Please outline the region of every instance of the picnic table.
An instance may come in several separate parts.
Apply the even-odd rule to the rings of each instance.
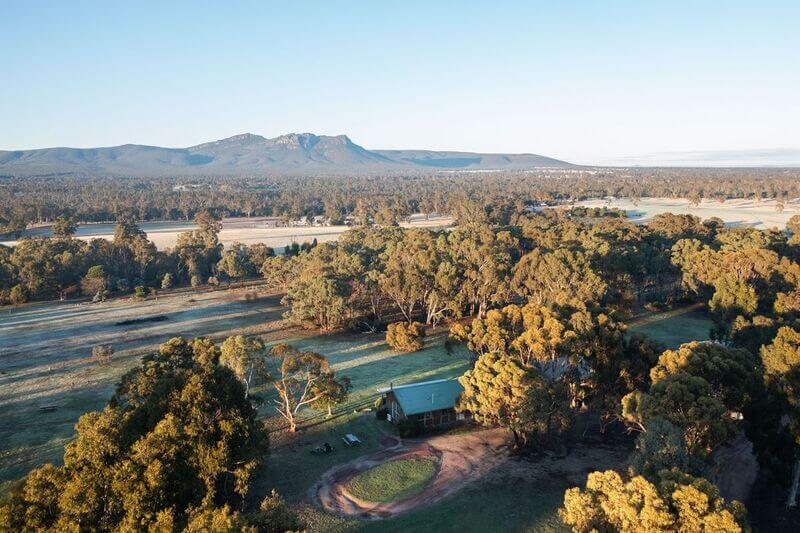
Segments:
[[[346,434],[346,435],[342,437],[342,439],[345,445],[350,446],[354,446],[362,444],[360,440],[356,435],[352,434]]]

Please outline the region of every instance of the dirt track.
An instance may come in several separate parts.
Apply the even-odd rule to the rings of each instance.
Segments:
[[[430,505],[455,492],[469,482],[481,477],[498,465],[509,459],[510,438],[508,432],[500,429],[489,429],[466,434],[435,437],[422,441],[410,441],[360,458],[327,471],[311,490],[311,500],[330,512],[369,519],[387,518],[426,505]],[[434,479],[420,493],[401,501],[386,503],[365,502],[354,497],[345,488],[346,482],[355,475],[384,462],[405,458],[433,456],[439,460],[439,467]]]
[[[724,445],[717,448],[711,455],[711,464],[706,470],[705,477],[716,485],[726,500],[737,500],[743,502],[747,501],[758,474],[758,463],[754,454],[752,442],[745,436],[744,432],[740,432],[736,437]]]

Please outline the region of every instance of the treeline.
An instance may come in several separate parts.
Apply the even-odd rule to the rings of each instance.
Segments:
[[[408,176],[292,177],[116,178],[65,176],[34,178],[0,178],[0,232],[22,232],[29,224],[51,222],[59,216],[69,216],[80,222],[112,221],[128,214],[139,220],[189,220],[202,211],[211,211],[220,216],[275,216],[295,218],[323,215],[335,223],[349,217],[388,225],[417,212],[456,214],[460,202],[466,197],[497,205],[503,203],[513,206],[543,204],[609,196],[637,198],[648,197],[689,198],[696,202],[705,197],[723,201],[728,198],[778,199],[783,202],[800,197],[800,174],[797,170],[675,169],[594,169],[562,170],[550,169],[524,172],[448,173]]]
[[[88,242],[73,238],[76,227],[71,219],[59,217],[54,225],[54,237],[23,238],[14,248],[0,245],[0,304],[18,304],[30,300],[62,299],[82,295],[102,300],[111,294],[122,294],[135,291],[138,296],[184,284],[195,286],[206,284],[215,285],[226,279],[239,279],[259,275],[261,266],[275,251],[262,244],[246,246],[237,242],[225,249],[219,242],[218,236],[221,226],[219,220],[205,210],[194,218],[199,228],[180,234],[175,248],[160,252],[131,217],[118,219],[113,240],[97,238]],[[288,246],[287,254],[299,253],[311,244]]]
[[[611,307],[622,313],[651,302],[655,306],[680,298],[701,301],[710,288],[701,281],[722,283],[716,273],[699,271],[701,264],[689,256],[696,249],[708,254],[716,247],[723,251],[761,246],[769,248],[769,252],[758,252],[774,260],[774,270],[764,274],[774,284],[760,290],[779,292],[794,283],[791,271],[798,238],[779,231],[762,232],[751,229],[726,229],[718,219],[702,222],[695,216],[666,214],[657,216],[647,225],[636,225],[607,210],[604,217],[580,218],[571,213],[552,210],[504,216],[505,226],[492,221],[484,208],[474,205],[459,218],[462,224],[447,230],[384,227],[356,228],[342,235],[338,242],[323,244],[294,257],[270,257],[261,268],[269,284],[284,291],[290,315],[296,322],[327,330],[348,327],[379,329],[397,315],[409,322],[418,319],[432,326],[446,319],[456,319],[470,315],[484,316],[487,310],[515,303],[532,303],[542,306],[562,306],[572,304]],[[721,284],[712,306],[717,317],[730,316]],[[774,296],[784,305],[792,305],[790,296]],[[709,257],[720,269],[726,263]],[[772,302],[762,297],[762,308]],[[692,273],[708,276],[698,280]]]

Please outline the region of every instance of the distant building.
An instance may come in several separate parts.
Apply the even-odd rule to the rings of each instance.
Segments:
[[[443,379],[416,383],[379,389],[378,392],[383,394],[387,411],[387,419],[396,425],[405,420],[413,420],[425,427],[431,428],[451,425],[469,418],[469,413],[456,413],[455,408],[456,400],[464,390],[463,386],[455,379]]]

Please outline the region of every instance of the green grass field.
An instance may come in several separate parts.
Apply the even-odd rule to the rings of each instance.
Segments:
[[[437,460],[433,457],[403,459],[387,462],[360,473],[350,479],[346,488],[355,497],[368,502],[384,503],[402,500],[420,492],[435,475],[437,468]]]
[[[442,347],[447,333],[441,332],[427,336],[425,349],[412,353],[403,353],[392,350],[385,343],[383,334],[344,334],[289,338],[283,341],[303,350],[312,350],[326,356],[337,375],[350,377],[353,387],[348,401],[334,410],[334,416],[328,420],[324,412],[312,409],[304,410],[299,433],[292,435],[279,429],[286,426],[283,421],[275,417],[274,392],[268,387],[258,388],[266,400],[260,410],[262,415],[272,417],[268,420],[273,428],[270,456],[264,467],[254,481],[252,492],[254,498],[264,497],[274,487],[291,502],[306,501],[309,490],[325,471],[335,466],[380,449],[379,439],[385,435],[395,435],[395,428],[387,422],[376,420],[373,413],[367,411],[379,395],[376,390],[381,386],[460,376],[468,368],[467,351],[458,347],[451,356]],[[363,443],[360,447],[347,448],[340,438],[347,433],[355,433]],[[312,455],[311,450],[326,441],[336,448],[332,454]]]
[[[525,482],[495,483],[478,482],[463,489],[451,497],[436,504],[386,521],[363,523],[356,530],[370,533],[389,532],[424,532],[428,531],[447,532],[479,531],[488,533],[521,532],[533,531],[544,533],[569,531],[559,520],[556,510],[562,505],[564,492],[569,487],[565,484],[546,484]]]
[[[694,306],[644,316],[628,323],[628,331],[642,333],[663,344],[668,348],[673,349],[686,342],[708,340],[712,322],[705,311]]]
[[[385,520],[367,521],[336,516],[324,512],[306,503],[297,506],[296,510],[310,531],[322,533],[349,532],[382,533],[427,532],[453,532],[476,531],[491,533],[522,532],[558,533],[570,531],[559,520],[557,512],[563,501],[564,491],[572,485],[563,481],[529,482],[516,479],[505,483],[480,481],[468,485],[451,496],[433,505]]]

